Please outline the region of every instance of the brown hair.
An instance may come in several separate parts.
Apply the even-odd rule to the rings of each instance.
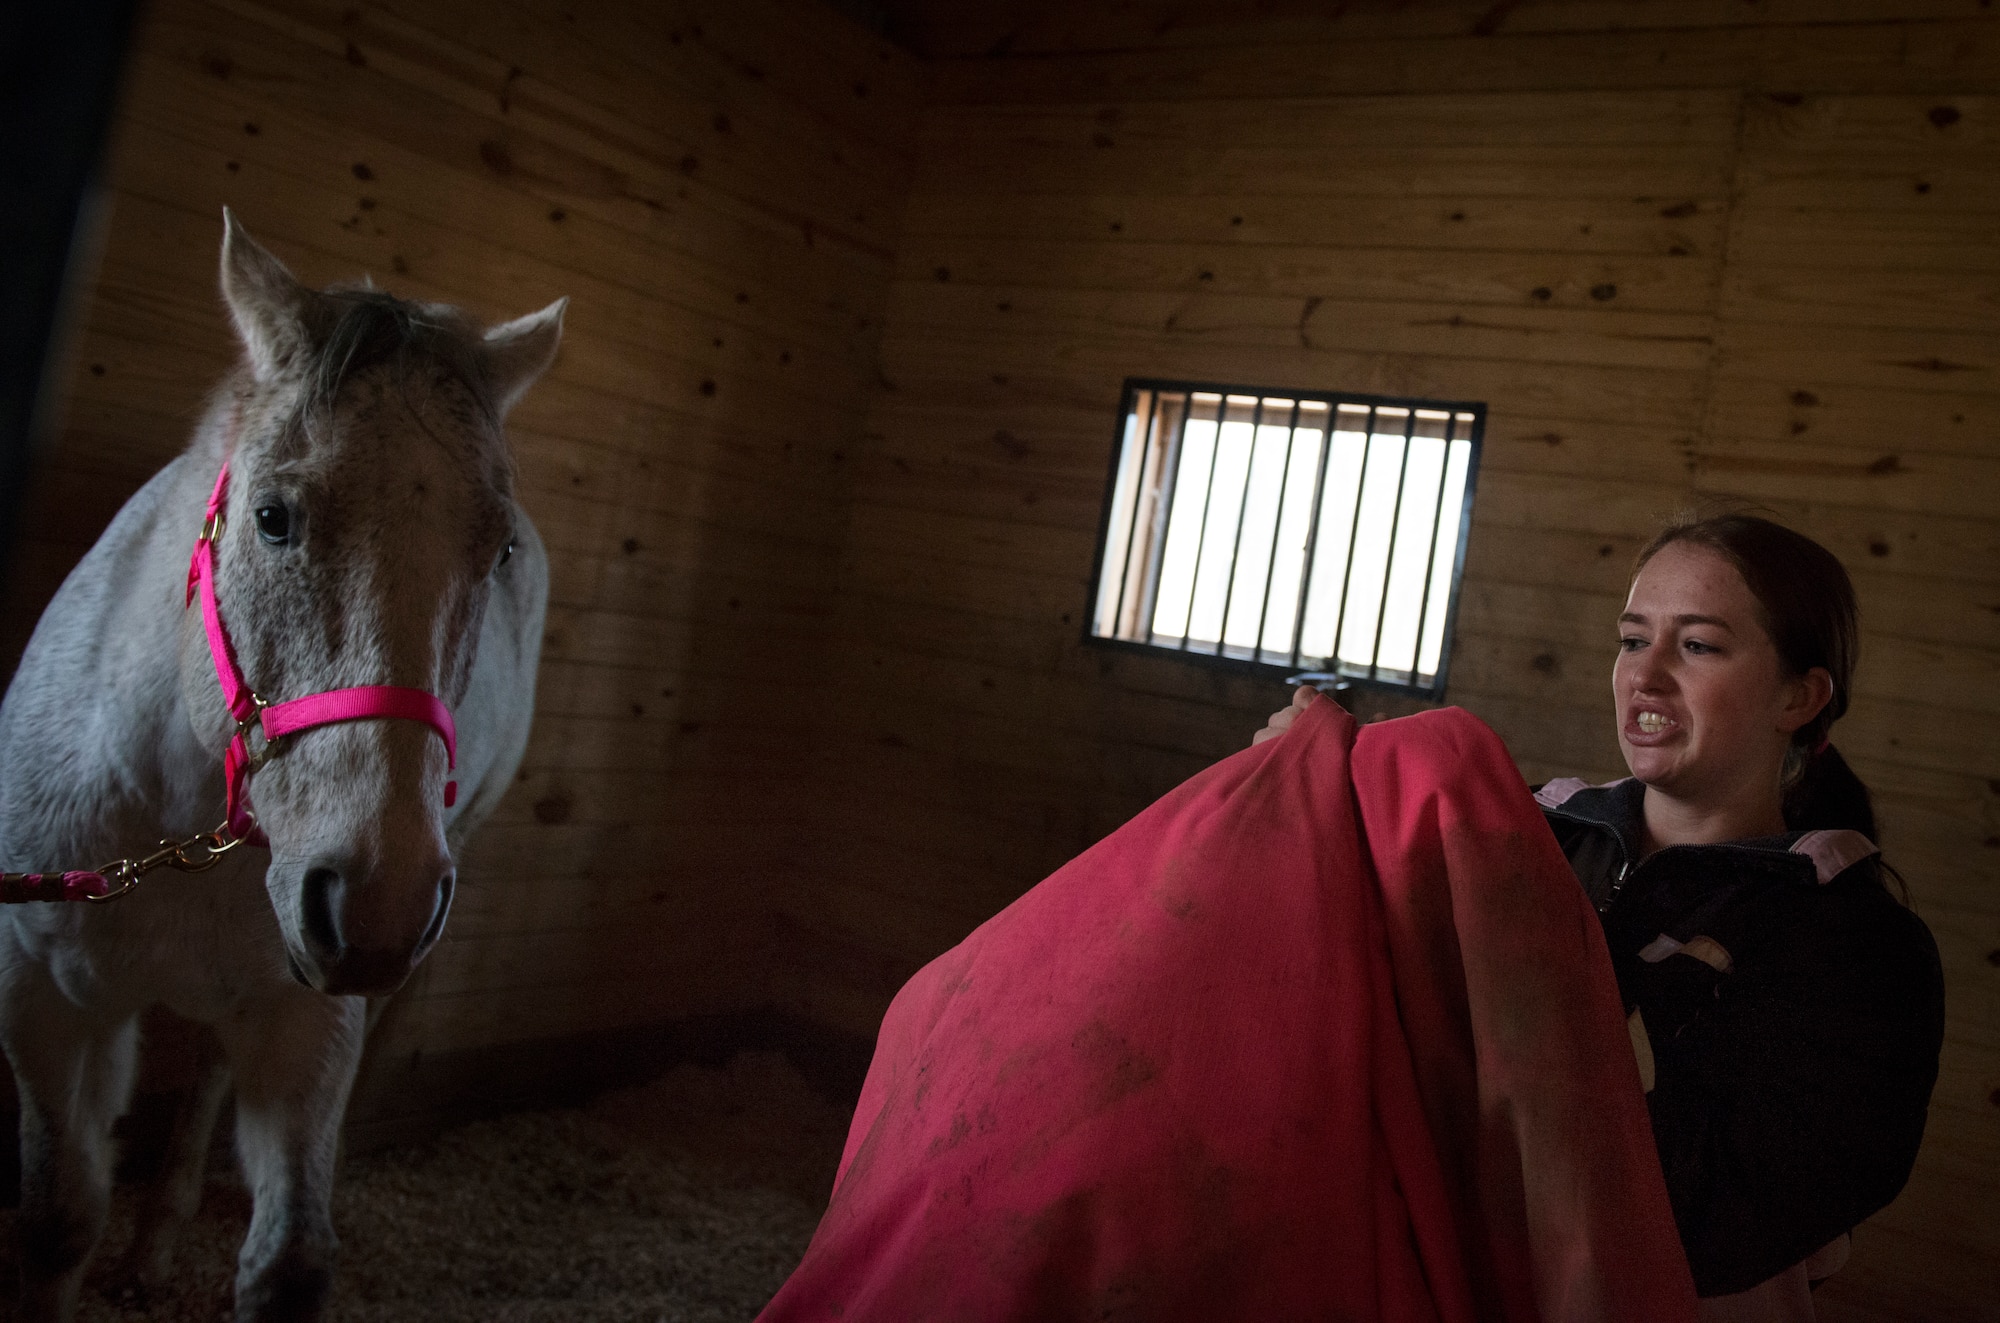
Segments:
[[[1824,668],[1832,678],[1832,696],[1823,709],[1793,735],[1784,770],[1787,818],[1797,830],[1800,818],[1825,816],[1817,802],[1794,804],[1795,792],[1827,779],[1813,766],[1826,751],[1830,727],[1848,710],[1852,679],[1859,652],[1858,610],[1851,581],[1840,561],[1816,541],[1770,520],[1746,513],[1727,513],[1705,517],[1685,517],[1664,527],[1637,556],[1634,574],[1664,547],[1685,541],[1714,551],[1736,567],[1759,606],[1762,621],[1788,674],[1803,675],[1814,667]],[[1814,821],[1813,826],[1847,825],[1874,835],[1873,814],[1866,808],[1866,792],[1849,772],[1835,781],[1851,781],[1861,797],[1861,811],[1841,811],[1842,823]]]

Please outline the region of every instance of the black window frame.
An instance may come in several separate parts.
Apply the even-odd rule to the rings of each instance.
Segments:
[[[1097,527],[1082,619],[1082,638],[1087,645],[1156,658],[1179,657],[1203,667],[1290,677],[1301,672],[1305,659],[1298,650],[1298,635],[1304,631],[1303,615],[1294,622],[1294,650],[1290,662],[1224,655],[1225,642],[1218,638],[1212,651],[1194,645],[1185,637],[1175,644],[1109,637],[1095,633],[1098,600],[1119,484],[1127,424],[1140,391],[1186,393],[1191,401],[1194,394],[1221,394],[1225,412],[1229,396],[1254,396],[1260,401],[1270,398],[1325,402],[1329,411],[1305,553],[1306,563],[1300,589],[1301,609],[1309,593],[1313,549],[1318,535],[1319,502],[1325,483],[1325,461],[1331,453],[1334,420],[1341,405],[1364,407],[1374,412],[1387,408],[1409,410],[1407,428],[1414,429],[1417,409],[1473,416],[1466,437],[1448,436],[1448,441],[1465,440],[1469,449],[1437,671],[1428,685],[1417,683],[1416,663],[1422,659],[1422,623],[1408,681],[1381,676],[1379,622],[1375,661],[1367,666],[1327,658],[1328,671],[1309,673],[1328,682],[1434,700],[1446,693],[1457,625],[1487,411],[1484,402],[1305,388],[1272,387],[1179,378],[1129,377],[1124,380],[1113,428],[1103,505]],[[1171,456],[1162,465],[1178,462],[1178,438]],[[1346,565],[1352,566],[1355,550],[1350,540]],[[1162,524],[1158,536],[1163,547],[1167,525]],[[1384,593],[1391,562],[1384,562]],[[1406,474],[1410,456],[1406,446],[1403,461]],[[1335,647],[1338,651],[1339,628],[1336,624]],[[1171,504],[1171,484],[1165,501]],[[1144,472],[1137,477],[1143,489]],[[1234,557],[1229,573],[1234,577]]]

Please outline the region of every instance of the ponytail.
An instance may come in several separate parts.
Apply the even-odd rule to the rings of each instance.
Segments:
[[[1829,744],[1805,756],[1798,773],[1784,794],[1783,810],[1787,828],[1793,831],[1844,829],[1857,831],[1880,843],[1870,793],[1836,748]]]

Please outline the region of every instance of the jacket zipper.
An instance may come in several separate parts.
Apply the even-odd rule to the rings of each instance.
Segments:
[[[1623,889],[1633,870],[1631,861],[1627,858],[1622,861],[1618,872],[1604,902],[1598,909],[1599,916],[1607,914]],[[1620,848],[1622,853],[1623,846],[1621,841]]]
[[[1550,812],[1611,836],[1620,856],[1620,865],[1604,901],[1596,910],[1600,917],[1606,915],[1636,870],[1621,834],[1609,824],[1596,819],[1583,817],[1557,809]],[[1654,857],[1674,851],[1688,848],[1742,852],[1742,848],[1725,843],[1692,847],[1675,845],[1662,847],[1654,853]],[[1763,850],[1747,852],[1762,855]]]
[[[1607,823],[1594,819],[1567,813],[1559,808],[1547,811],[1610,836],[1620,855],[1620,865],[1603,902],[1596,907],[1596,912],[1601,918],[1606,915],[1628,881],[1635,868],[1621,834]]]

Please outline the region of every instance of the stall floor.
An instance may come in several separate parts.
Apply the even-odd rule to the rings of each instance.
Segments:
[[[333,1323],[425,1320],[440,1323],[700,1323],[750,1320],[801,1257],[831,1185],[848,1118],[847,1110],[817,1094],[780,1055],[745,1052],[720,1070],[686,1064],[647,1086],[605,1095],[586,1107],[516,1114],[466,1125],[422,1142],[351,1157],[344,1164],[334,1203],[343,1254],[327,1318]],[[228,1319],[235,1254],[248,1223],[249,1198],[229,1163],[210,1173],[201,1212],[181,1241],[174,1284],[156,1299],[138,1300],[120,1268],[142,1191],[118,1188],[109,1230],[89,1273],[79,1323]],[[0,1299],[10,1298],[15,1274],[14,1212],[0,1212]]]

